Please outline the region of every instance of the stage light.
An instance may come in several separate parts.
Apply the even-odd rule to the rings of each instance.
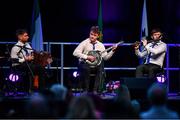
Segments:
[[[157,81],[157,82],[162,83],[163,83],[167,80],[166,79],[164,75],[161,75],[156,77]]]
[[[19,76],[16,74],[10,74],[9,76],[9,80],[13,82],[15,82],[19,80]]]
[[[76,71],[73,72],[73,77],[75,77],[75,78],[79,76],[79,73]]]

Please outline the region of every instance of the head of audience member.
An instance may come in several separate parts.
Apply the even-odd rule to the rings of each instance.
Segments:
[[[70,103],[67,114],[66,118],[70,118],[68,119],[74,118],[79,119],[77,118],[82,119],[87,119],[87,118],[91,119],[96,118],[95,111],[95,107],[93,102],[91,98],[87,96],[82,96],[78,97],[74,97]]]
[[[55,100],[59,100],[64,101],[66,98],[68,90],[67,89],[65,86],[59,84],[55,84],[51,86],[50,90],[54,95]]]
[[[27,103],[26,108],[27,117],[32,118],[42,118],[50,116],[50,112],[48,104],[48,102],[44,96],[38,93],[36,93],[32,94],[32,95]]]
[[[115,112],[111,115],[111,117],[116,118],[139,118],[139,103],[136,101],[137,102],[133,101],[133,102],[131,101],[130,92],[127,86],[123,84],[121,84],[117,91],[117,96],[115,98],[115,103],[113,108],[111,108],[116,110],[112,110]]]
[[[149,100],[152,104],[153,105],[158,105],[156,106],[163,105],[166,103],[167,99],[167,88],[165,84],[161,83],[156,83],[152,84],[153,85],[149,88],[148,92],[147,96],[148,94],[148,98]]]
[[[105,118],[122,119],[128,119],[132,118],[135,119],[139,118],[139,112],[138,107],[137,109],[133,107],[136,107],[132,102],[131,104],[131,100],[129,91],[126,85],[120,85],[119,89],[118,87],[117,95],[112,102],[112,103],[107,104],[107,106],[109,107],[105,108]]]
[[[92,44],[96,43],[96,40],[98,40],[100,34],[99,27],[97,26],[92,26],[90,30],[89,38]]]
[[[122,86],[121,84],[117,91],[117,95],[116,100],[119,101],[125,101],[130,102],[131,100],[130,94],[129,90],[127,86],[122,84]]]
[[[20,29],[16,30],[16,36],[19,42],[20,40],[22,43],[26,43],[27,42],[29,38],[28,31],[25,29]]]
[[[140,103],[136,100],[132,100],[131,103],[131,104],[133,107],[136,113],[139,114],[141,109]]]
[[[105,105],[101,97],[95,94],[87,94],[87,96],[89,96],[92,100],[94,104],[95,108],[96,117],[97,119],[101,119],[103,116],[103,111],[105,107]]]

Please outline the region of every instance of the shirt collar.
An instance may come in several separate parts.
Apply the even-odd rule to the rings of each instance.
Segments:
[[[24,44],[24,43],[20,41],[19,40],[17,44],[21,46],[25,46],[27,43]]]
[[[152,44],[159,44],[163,41],[160,40],[158,41],[153,41]]]
[[[89,38],[89,43],[91,44],[95,44],[99,42],[96,40],[95,43],[92,43],[90,39]]]
[[[160,40],[159,41],[155,41],[151,42],[151,46],[154,46],[159,45],[163,42]]]

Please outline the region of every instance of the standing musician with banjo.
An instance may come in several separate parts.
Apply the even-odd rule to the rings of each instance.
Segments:
[[[97,26],[92,26],[90,30],[89,38],[86,39],[79,44],[74,51],[73,54],[75,57],[79,58],[79,64],[78,68],[80,73],[80,81],[82,82],[82,86],[84,90],[85,93],[90,92],[91,92],[90,86],[92,86],[93,93],[96,94],[99,92],[100,80],[101,76],[102,78],[102,73],[104,70],[103,64],[103,60],[107,60],[111,58],[115,51],[118,45],[117,44],[108,49],[105,49],[104,45],[99,40],[98,42],[99,35],[100,37],[99,27]],[[95,76],[95,79],[93,84],[92,81],[90,81],[90,74],[92,73],[92,71]],[[92,84],[90,84],[91,82]]]

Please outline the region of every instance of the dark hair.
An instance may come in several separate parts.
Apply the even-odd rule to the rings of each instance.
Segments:
[[[92,26],[90,30],[91,31],[94,33],[100,34],[99,27],[97,26]]]
[[[151,35],[153,35],[155,33],[160,32],[162,35],[162,32],[160,28],[154,28],[153,30],[152,28]]]
[[[25,33],[27,33],[29,32],[25,29],[17,29],[16,32],[16,37],[19,35],[21,35]]]
[[[70,118],[70,119],[74,118],[79,119],[77,118],[83,119],[88,118],[88,119],[92,118],[90,119],[94,119],[96,118],[95,111],[95,107],[94,103],[90,97],[86,96],[79,96],[81,97],[76,97],[73,99],[72,100],[69,105],[68,111],[66,117],[66,118]]]
[[[162,105],[166,103],[167,99],[167,86],[165,84],[159,83],[153,83],[149,89],[148,92],[147,96],[148,94],[148,99],[150,100],[153,105]]]

